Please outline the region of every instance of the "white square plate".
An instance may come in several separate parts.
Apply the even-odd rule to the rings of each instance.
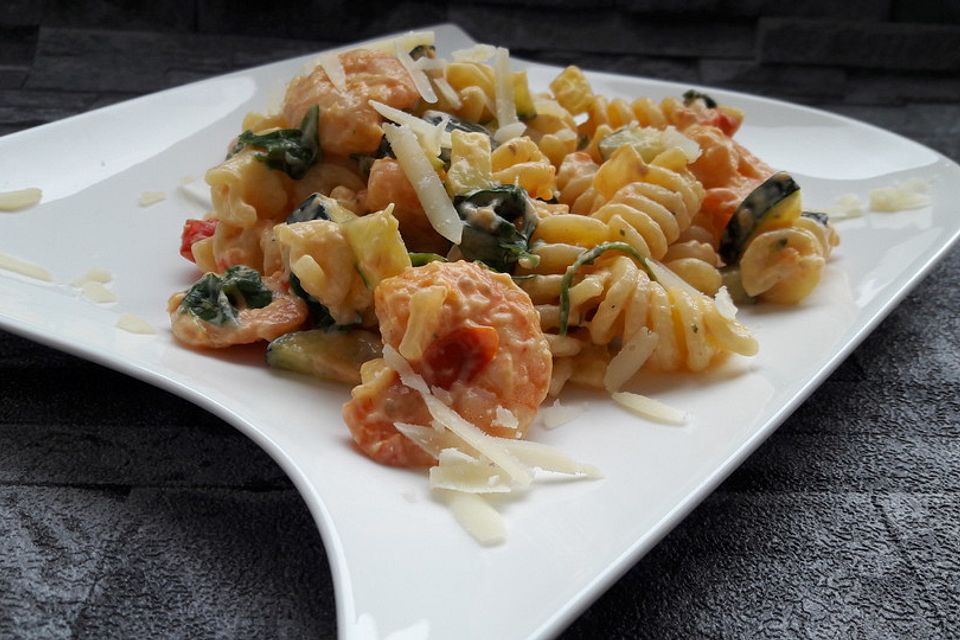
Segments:
[[[591,396],[589,411],[559,430],[530,434],[602,469],[605,480],[545,484],[526,496],[500,505],[509,525],[508,542],[496,548],[480,548],[429,495],[424,473],[377,466],[353,450],[339,411],[349,390],[272,370],[262,365],[262,348],[247,348],[212,357],[178,347],[169,331],[164,301],[195,279],[195,270],[177,255],[182,221],[204,211],[176,188],[184,176],[199,176],[219,161],[247,111],[266,109],[311,55],[180,87],[1,138],[0,191],[36,186],[45,191],[42,205],[20,213],[0,214],[0,252],[46,266],[56,279],[52,285],[0,270],[0,326],[137,377],[185,397],[230,422],[264,448],[292,478],[315,517],[327,549],[338,598],[340,638],[545,638],[557,633],[671,529],[779,425],[929,270],[960,233],[960,216],[950,191],[960,186],[960,168],[936,152],[875,127],[808,108],[721,90],[710,93],[747,113],[738,140],[770,164],[791,172],[802,186],[806,207],[826,207],[844,192],[860,193],[914,176],[931,181],[932,207],[891,214],[873,214],[837,225],[843,239],[814,294],[796,309],[746,308],[740,316],[758,337],[762,352],[754,359],[735,358],[713,374],[645,377],[635,387],[693,415],[684,428],[657,426],[630,416],[600,396]],[[589,76],[597,93],[622,97],[678,95],[689,86],[593,72]],[[94,266],[112,271],[118,302],[104,306],[84,299],[68,283]],[[138,313],[160,330],[157,336],[130,335],[114,326],[124,312]],[[473,43],[458,27],[438,27],[438,48],[445,54]],[[531,87],[542,91],[559,69],[529,63]],[[166,191],[167,201],[142,209],[136,202],[145,191]]]

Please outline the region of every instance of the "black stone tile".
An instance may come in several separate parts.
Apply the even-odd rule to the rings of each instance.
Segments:
[[[5,0],[0,6],[0,25],[15,26],[38,26],[44,16],[45,1],[29,0]]]
[[[847,72],[849,82],[844,102],[856,105],[901,105],[916,102],[935,102],[956,103],[960,94],[960,75],[953,72],[938,73],[921,71],[911,72],[895,72],[858,69],[852,69]]]
[[[778,64],[760,64],[751,60],[700,59],[700,73],[703,84],[738,90],[775,97],[790,97],[799,95],[807,98],[820,100],[844,97],[847,73],[842,69]]]
[[[117,545],[109,550],[95,585],[78,616],[75,628],[76,638],[228,637],[233,638],[333,638],[335,634],[332,582],[318,532],[299,496],[294,491],[251,493],[212,491],[163,491],[139,490],[131,492]]]
[[[26,84],[27,88],[124,93],[146,93],[166,88],[183,80],[177,74],[187,71],[195,75],[212,75],[297,55],[315,49],[311,43],[293,42],[282,39],[171,33],[156,33],[44,28],[41,33],[34,67]],[[119,55],[130,60],[125,65],[111,63]],[[247,52],[242,55],[235,53],[240,50]]]
[[[125,2],[121,0],[101,0],[97,2],[77,2],[70,0],[43,0],[43,22],[44,26],[85,28],[161,31],[195,31],[196,5],[202,4],[202,0],[166,0],[155,2]]]
[[[29,65],[33,60],[38,38],[38,29],[36,25],[7,25],[0,22],[0,64],[7,65]]]
[[[695,83],[699,82],[699,72],[695,61],[683,58],[664,58],[649,56],[600,54],[560,50],[552,51],[525,51],[521,49],[513,49],[511,55],[540,62],[559,66],[576,65],[584,69],[617,73],[629,75]]]
[[[940,24],[949,23],[960,24],[960,4],[954,0],[893,0],[892,19],[899,22],[926,23]]]
[[[484,7],[459,6],[450,8],[450,18],[478,40],[522,50],[557,50],[560,46],[571,51],[611,54],[641,54],[662,57],[746,57],[753,54],[754,33],[751,23],[728,21],[693,22],[689,21],[657,21],[608,10],[570,11],[557,12],[544,21],[542,11],[528,8],[514,8],[493,12]]]
[[[881,513],[868,494],[808,494],[746,495],[722,493],[711,496],[629,572],[561,636],[562,640],[605,638],[629,639],[862,637],[867,638],[940,638],[936,605],[914,578]]]
[[[412,29],[447,21],[446,1],[428,2],[421,0],[399,3],[386,0],[367,0],[358,11],[358,5],[344,0],[328,2],[309,2],[298,0],[284,4],[283,16],[279,16],[275,5],[259,3],[238,3],[225,0],[209,0],[198,4],[198,30],[202,32],[240,34],[262,36],[284,36],[325,41],[349,42],[384,34]]]
[[[70,638],[72,627],[99,574],[98,569],[107,548],[118,535],[118,524],[122,522],[124,494],[111,491],[66,488],[0,487],[0,638]]]
[[[778,16],[810,17],[857,20],[887,20],[890,15],[890,0],[855,0],[848,2],[836,2],[832,0],[814,0],[806,2],[797,2],[790,0],[696,0],[681,3],[668,0],[617,0],[618,5],[631,12],[676,16],[677,18],[706,15],[724,17],[736,16],[743,17]]]
[[[760,62],[814,64],[898,70],[914,70],[953,71],[960,70],[960,26],[948,25],[913,25],[890,23],[847,22],[824,20],[762,18],[760,22],[758,53]]]
[[[920,580],[929,599],[933,601],[945,626],[946,637],[960,637],[960,535],[960,496],[954,493],[940,495],[923,495],[897,494],[880,497],[879,501],[890,523],[895,538]]]

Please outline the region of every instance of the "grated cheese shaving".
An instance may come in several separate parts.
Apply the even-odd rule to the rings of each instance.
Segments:
[[[431,225],[441,235],[455,244],[459,244],[462,236],[463,224],[446,191],[445,187],[418,143],[416,136],[410,128],[405,126],[383,125],[384,132],[405,175],[413,187]]]
[[[420,71],[443,71],[446,67],[446,62],[441,58],[431,58],[424,56],[413,62],[414,68]]]
[[[837,204],[826,211],[832,219],[838,220],[860,217],[864,214],[864,204],[858,195],[854,193],[848,193],[837,197],[835,202]]]
[[[527,487],[532,480],[532,473],[525,467],[495,439],[464,419],[457,413],[434,396],[421,376],[415,373],[405,359],[391,345],[384,345],[383,355],[385,363],[397,372],[404,385],[420,393],[432,417],[507,473],[516,487]]]
[[[82,283],[81,288],[82,295],[93,302],[100,303],[111,303],[117,301],[117,296],[99,282],[93,281],[87,281]]]
[[[901,183],[897,183],[893,186],[875,189],[869,192],[869,205],[871,210],[881,212],[894,212],[925,207],[930,205],[931,200],[927,192],[930,184],[926,181],[918,178],[914,178]]]
[[[411,297],[409,305],[409,316],[405,333],[398,347],[399,353],[408,360],[418,360],[422,357],[424,349],[433,339],[440,323],[440,310],[448,292],[445,286],[435,285],[415,292]]]
[[[448,448],[441,451],[438,457],[438,465],[431,468],[429,472],[429,483],[431,489],[442,489],[458,491],[468,493],[508,493],[512,491],[512,487],[500,469],[488,463],[468,455],[455,448]]]
[[[156,334],[156,330],[144,319],[132,313],[125,313],[117,320],[116,327],[131,333],[143,335],[149,335]]]
[[[738,310],[726,286],[725,285],[720,287],[714,298],[716,307],[719,314],[724,318],[728,320],[734,320]]]
[[[661,402],[639,394],[624,392],[612,393],[612,398],[619,404],[642,417],[668,424],[681,425],[687,422],[687,414]]]
[[[93,282],[106,283],[110,282],[113,278],[112,274],[108,271],[103,269],[91,269],[71,283],[72,286],[79,288],[86,282]]]
[[[435,32],[431,30],[424,31],[413,31],[391,38],[379,40],[363,45],[363,48],[368,49],[376,50],[384,53],[393,54],[398,45],[404,50],[409,52],[421,45],[427,46],[431,46],[435,45]]]
[[[462,106],[462,101],[459,95],[446,79],[445,77],[436,77],[432,79],[436,88],[440,94],[453,110],[459,110]]]
[[[462,62],[483,63],[493,58],[496,53],[496,48],[488,44],[478,44],[472,47],[453,51],[451,55],[456,62]]]
[[[517,122],[508,125],[499,127],[493,137],[500,144],[505,143],[512,139],[522,136],[526,129],[526,125],[521,122]]]
[[[515,415],[507,409],[498,405],[495,410],[495,418],[492,422],[493,425],[509,429],[517,429],[519,425],[519,421]]]
[[[164,192],[152,191],[145,191],[140,194],[138,201],[138,205],[141,207],[147,207],[166,200],[166,195]]]
[[[27,188],[25,189],[0,193],[0,211],[14,212],[31,207],[39,203],[42,198],[42,191],[37,188]]]
[[[620,350],[608,363],[603,380],[604,386],[608,392],[618,391],[627,381],[635,375],[652,354],[659,340],[658,334],[650,331],[647,327],[642,327],[637,333],[624,343]]]
[[[695,162],[700,156],[702,151],[698,143],[678,131],[674,126],[671,125],[661,132],[661,139],[665,147],[677,147],[684,153],[689,163]]]
[[[499,135],[500,129],[507,128],[503,140],[495,138],[501,143],[508,139],[521,135],[527,127],[517,118],[513,81],[513,77],[510,69],[509,52],[506,48],[498,47],[495,54],[494,67],[495,104]]]
[[[548,429],[554,429],[575,419],[586,410],[586,403],[564,406],[560,404],[559,400],[555,400],[552,406],[541,408],[539,413],[543,426]]]
[[[450,509],[458,523],[473,537],[482,545],[494,545],[503,543],[506,538],[506,523],[502,516],[482,497],[476,494],[442,490],[436,491],[444,500]]]
[[[316,62],[324,71],[331,82],[338,91],[342,92],[346,92],[346,75],[338,54],[330,52],[321,55],[317,58]]]
[[[38,265],[3,254],[0,254],[0,269],[10,271],[15,273],[42,281],[51,282],[53,279],[49,271]]]
[[[437,135],[437,127],[424,120],[413,115],[379,102],[371,100],[367,103],[383,117],[397,124],[407,126],[415,132],[422,146],[426,147],[430,142],[423,142],[431,140]],[[440,132],[440,146],[448,148],[452,146],[451,134],[445,130],[445,126]],[[425,152],[430,153],[431,151],[425,148]],[[434,155],[439,155],[439,150]]]
[[[405,50],[399,42],[395,46],[394,54],[409,74],[422,98],[427,103],[436,103],[438,99],[426,74],[422,70],[417,68],[414,61],[408,52],[410,50]]]

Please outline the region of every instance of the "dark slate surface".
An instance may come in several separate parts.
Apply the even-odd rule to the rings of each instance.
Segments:
[[[960,251],[954,249],[920,286],[741,468],[562,635],[565,640],[603,638],[960,638],[960,506]],[[235,430],[186,402],[110,371],[0,331],[0,638],[334,637],[336,625],[331,581],[318,534],[301,499],[275,463]],[[298,20],[277,20],[267,5],[238,7],[225,1],[179,0],[146,4],[49,0],[44,4],[14,0],[0,6],[0,135],[195,79],[319,49],[330,43],[453,18],[482,39],[513,47],[520,54],[550,62],[722,86],[812,104],[889,128],[960,160],[960,3],[926,0],[815,2],[699,0],[683,6],[659,0],[485,1],[468,5],[372,2],[362,16],[343,3],[287,2]]]

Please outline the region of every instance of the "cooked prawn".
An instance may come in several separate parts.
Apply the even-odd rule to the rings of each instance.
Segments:
[[[420,97],[412,78],[394,56],[370,50],[355,50],[338,55],[346,76],[346,91],[340,91],[334,86],[321,66],[317,66],[310,74],[296,78],[288,85],[282,113],[288,122],[299,123],[312,105],[319,105],[319,136],[323,150],[331,154],[371,153],[376,150],[382,137],[381,118],[368,104],[368,100],[375,100],[396,108],[407,110],[415,106]]]
[[[461,261],[450,263],[434,262],[382,281],[375,291],[375,304],[384,344],[398,349],[438,395],[463,417],[491,435],[514,438],[522,438],[548,391],[552,368],[551,351],[541,331],[539,317],[529,297],[505,274],[495,273],[473,263]],[[394,429],[395,422],[430,424],[431,417],[418,393],[402,385],[396,373],[380,363],[367,366],[363,383],[352,390],[352,400],[345,404],[342,414],[358,446],[373,459],[384,464],[413,466],[433,464],[433,459]],[[503,427],[498,418],[497,407],[509,411],[518,420],[516,429]]]
[[[192,313],[181,310],[181,304],[186,292],[175,293],[168,301],[168,310],[171,320],[171,327],[175,337],[187,345],[202,348],[222,348],[234,345],[273,340],[281,335],[297,330],[307,319],[307,308],[304,301],[287,291],[279,276],[262,278],[264,283],[273,293],[273,299],[267,306],[260,308],[243,308],[238,311],[236,321],[217,324],[204,321]]]
[[[379,211],[393,203],[395,207],[393,213],[400,225],[400,231],[405,243],[410,250],[445,254],[450,245],[432,226],[427,217],[414,189],[397,161],[391,158],[380,158],[371,165],[364,206],[371,211]]]

